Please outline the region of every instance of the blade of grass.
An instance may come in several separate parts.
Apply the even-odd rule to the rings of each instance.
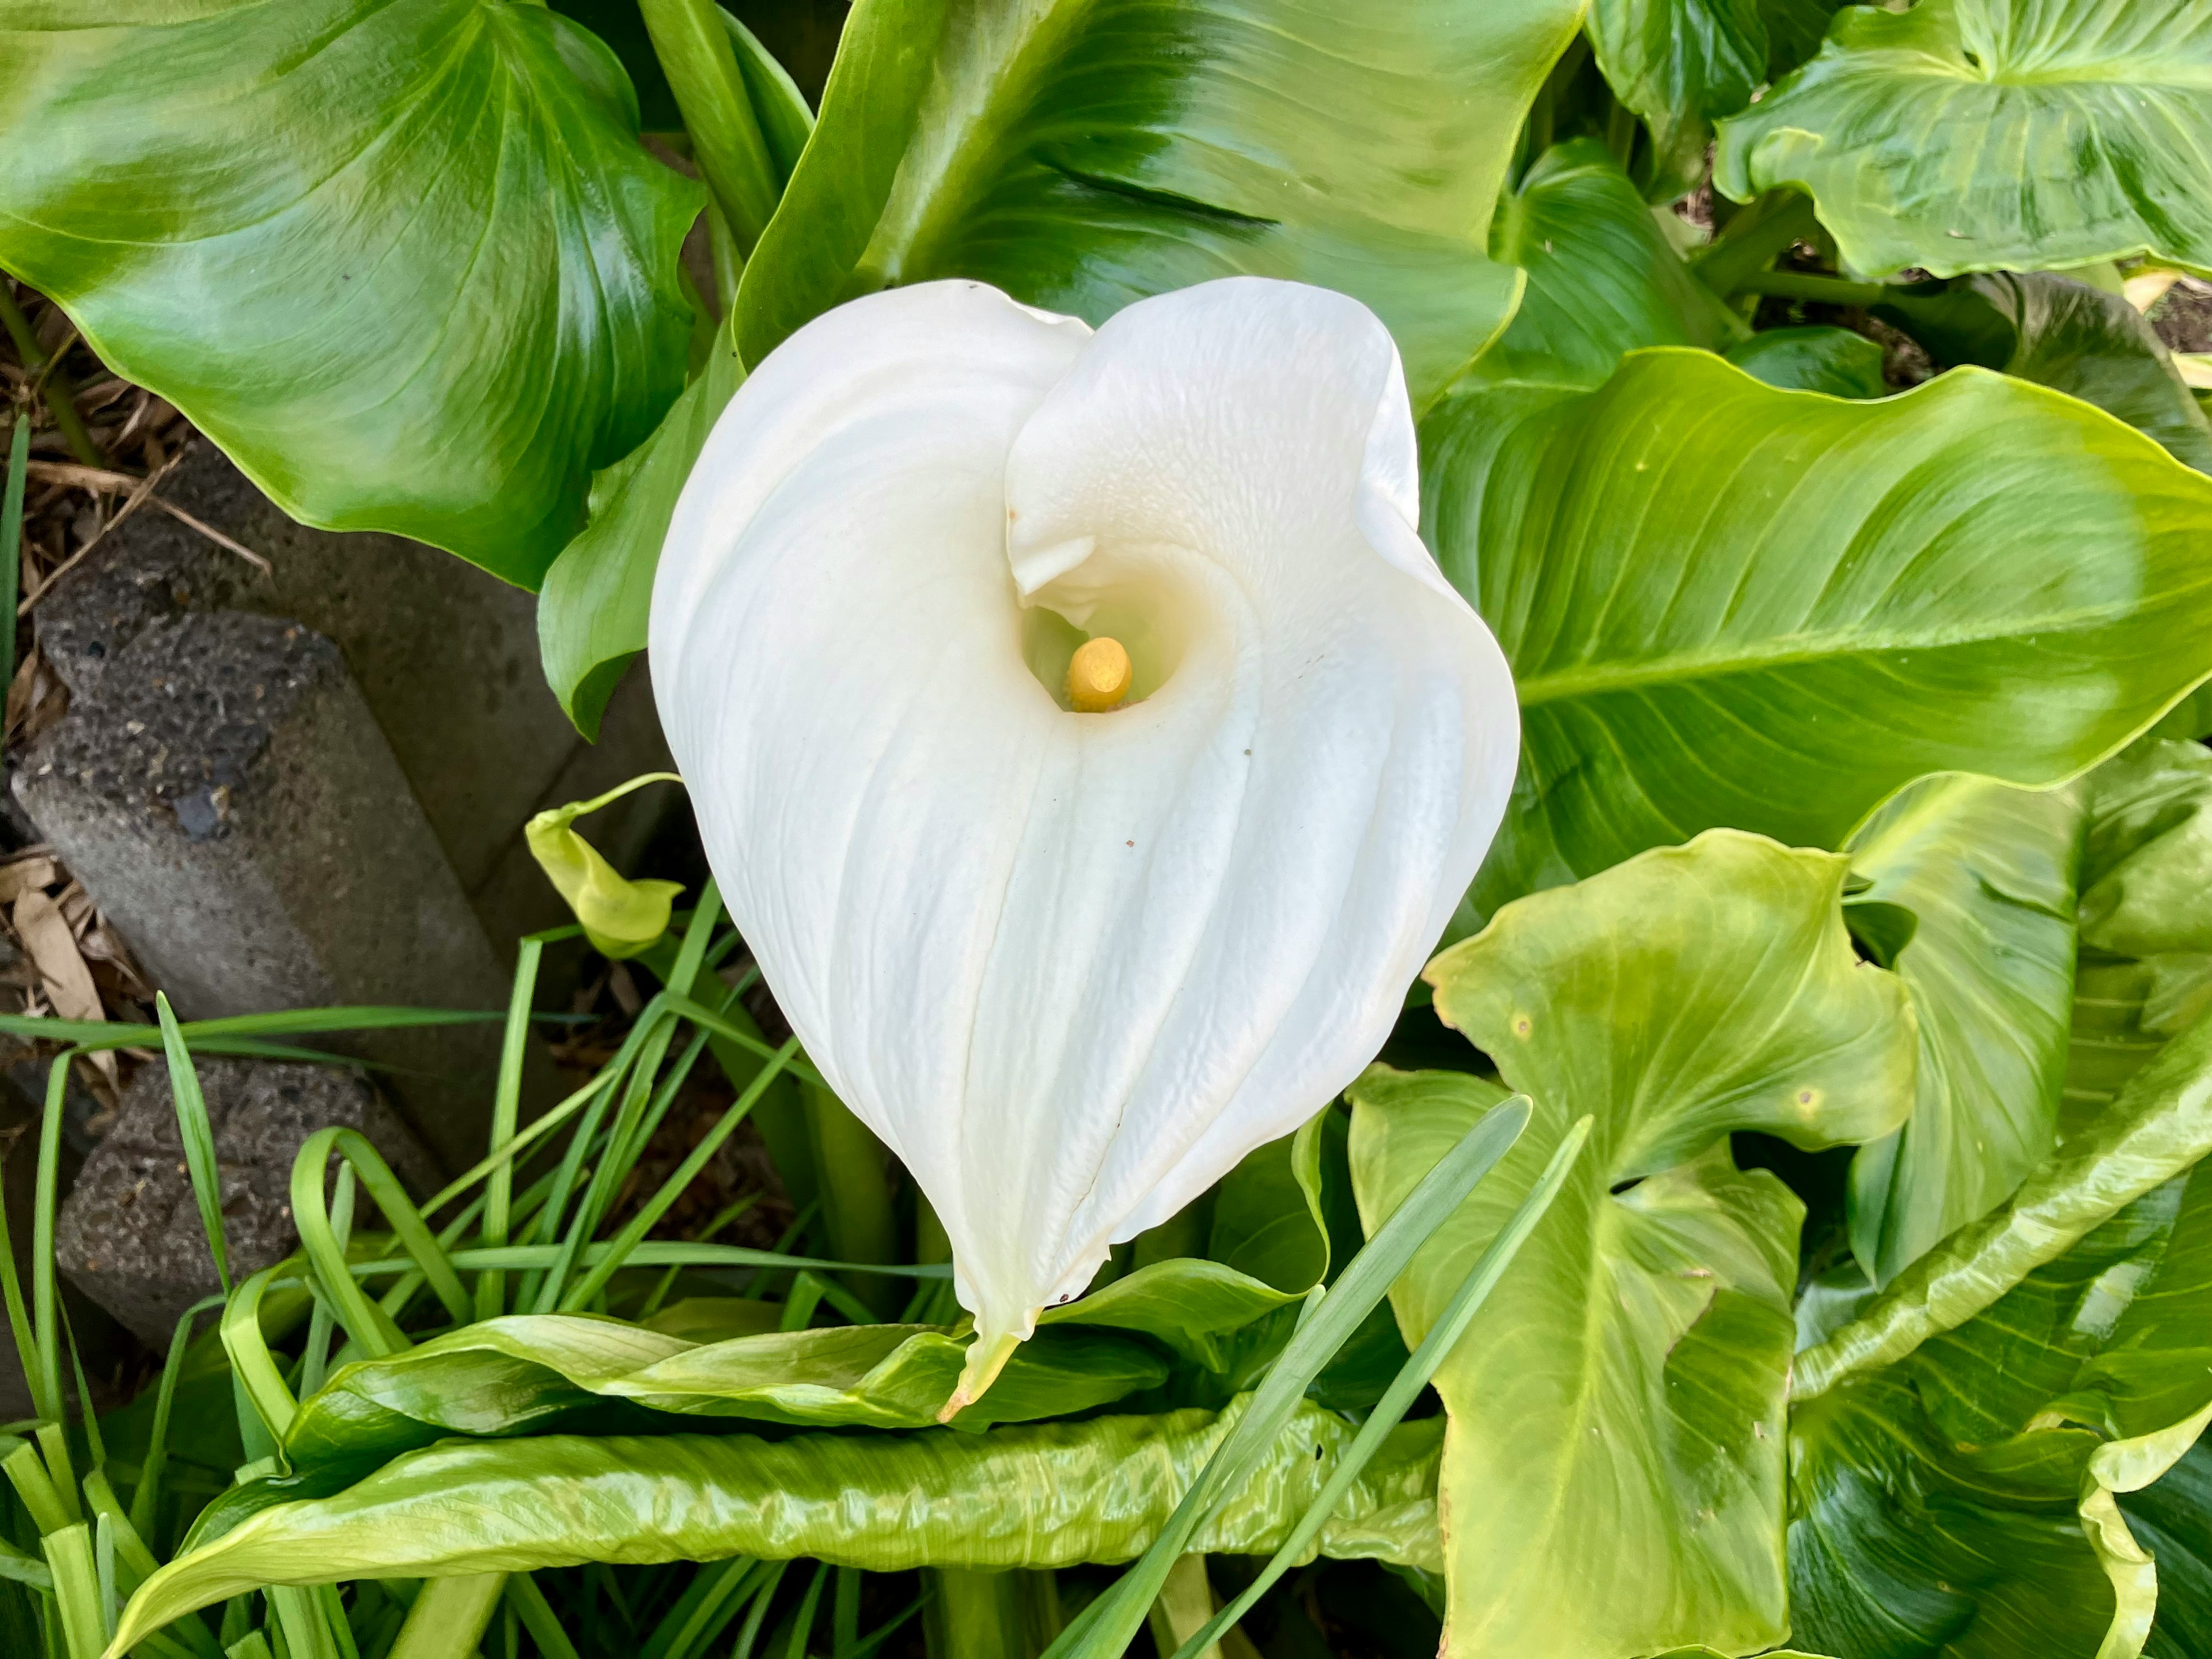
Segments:
[[[744,1623],[730,1659],[752,1659],[754,1649],[782,1578],[790,1565],[788,1560],[765,1564],[767,1570],[758,1589],[753,1592]]]
[[[489,1177],[496,1168],[513,1162],[527,1148],[567,1123],[592,1101],[605,1093],[617,1075],[611,1061],[608,1067],[529,1125],[427,1201],[421,1208],[426,1218]]]
[[[356,1130],[335,1126],[318,1131],[303,1143],[295,1160],[291,1182],[292,1208],[303,1249],[324,1294],[330,1298],[349,1337],[372,1357],[380,1358],[411,1345],[392,1322],[362,1293],[332,1230],[324,1194],[325,1166],[332,1152],[351,1164],[361,1182],[455,1323],[469,1322],[472,1304],[453,1262],[374,1145]]]
[[[812,1630],[822,1595],[830,1571],[827,1563],[818,1565],[798,1610],[784,1659],[804,1659],[805,1647]]]
[[[15,631],[13,623],[14,607],[20,592],[24,494],[27,476],[31,423],[27,408],[19,408],[13,421],[4,486],[0,488],[0,591],[8,594],[9,625],[0,630],[0,688],[11,684],[15,672]]]
[[[169,1433],[175,1395],[197,1316],[223,1306],[223,1297],[213,1296],[191,1306],[179,1320],[159,1383],[147,1455],[131,1504],[130,1516],[133,1527],[142,1536],[153,1537],[158,1522],[158,1507],[161,1483],[169,1453]]]
[[[559,1304],[564,1311],[574,1311],[586,1305],[608,1282],[706,1165],[781,1071],[799,1045],[794,1036],[781,1050],[657,1191],[618,1232],[602,1258]]]
[[[624,1266],[661,1268],[671,1265],[709,1268],[811,1269],[841,1273],[870,1273],[915,1279],[950,1279],[953,1269],[947,1264],[850,1263],[828,1259],[786,1255],[748,1247],[705,1244],[671,1240],[647,1240],[629,1251]],[[550,1267],[565,1247],[511,1245],[500,1249],[467,1249],[453,1251],[446,1259],[456,1271],[469,1272],[493,1267],[511,1270]],[[348,1262],[347,1272],[356,1279],[415,1272],[413,1262],[404,1257]],[[611,1242],[586,1245],[576,1257],[580,1265],[592,1268],[606,1261],[616,1248]]]
[[[683,1594],[657,1625],[638,1653],[638,1659],[692,1659],[744,1610],[742,1591],[758,1572],[758,1563],[744,1557],[701,1565]]]
[[[1436,1166],[1353,1258],[1334,1285],[1314,1295],[1294,1335],[1250,1399],[1243,1415],[1193,1483],[1145,1555],[1053,1641],[1043,1659],[1107,1659],[1122,1653],[1140,1630],[1170,1572],[1222,1498],[1243,1481],[1280,1433],[1314,1378],[1380,1302],[1426,1239],[1511,1148],[1528,1122],[1531,1109],[1526,1096],[1515,1096],[1485,1115]]]
[[[226,1294],[232,1288],[222,1205],[220,1174],[214,1134],[201,1089],[173,1010],[164,993],[156,992],[156,1011],[188,1171],[219,1281]]]
[[[526,938],[521,943],[504,1033],[490,1132],[490,1150],[495,1152],[514,1138],[517,1129],[522,1069],[527,1049],[530,1016],[544,945],[537,938]],[[499,1162],[489,1175],[483,1241],[490,1247],[508,1243],[513,1183],[512,1159]],[[506,1285],[504,1273],[490,1269],[478,1278],[474,1304],[478,1320],[492,1318],[505,1311]]]
[[[764,1059],[774,1059],[777,1047],[746,1031],[713,1010],[688,997],[667,992],[668,1010],[681,1018]],[[792,1075],[817,1086],[829,1087],[812,1063],[802,1060],[787,1066]]]
[[[263,1297],[285,1268],[282,1263],[252,1274],[226,1302],[220,1323],[221,1339],[230,1360],[234,1383],[241,1399],[273,1442],[280,1444],[296,1412],[297,1404],[261,1329],[260,1311]],[[250,1458],[256,1449],[248,1446]]]
[[[491,1023],[505,1019],[502,1012],[380,1006],[338,1006],[323,1008],[289,1010],[180,1023],[178,1028],[189,1046],[197,1048],[211,1040],[337,1033]],[[129,1047],[155,1048],[161,1047],[161,1027],[135,1023],[77,1021],[43,1016],[0,1014],[0,1033],[36,1041],[65,1043],[89,1050]],[[562,1016],[538,1015],[538,1021],[560,1019]]]
[[[763,1194],[750,1192],[718,1212],[690,1243],[711,1243],[714,1237],[752,1208]],[[666,1270],[635,1316],[638,1323],[648,1320],[661,1308],[678,1281],[682,1268],[672,1267]]]
[[[508,1579],[502,1593],[539,1650],[543,1659],[580,1659],[579,1653],[531,1574],[517,1573]]]
[[[52,1062],[43,1111],[34,1199],[32,1254],[32,1316],[36,1360],[36,1387],[41,1415],[58,1424],[66,1411],[61,1381],[54,1239],[58,1195],[60,1152],[70,1054],[65,1053]]]
[[[528,1304],[535,1313],[553,1311],[577,1260],[607,1209],[611,1206],[630,1166],[619,1161],[616,1150],[627,1138],[627,1126],[646,1109],[656,1076],[675,1031],[675,1021],[665,1012],[656,1018],[643,1041],[602,1142],[596,1113],[589,1125],[590,1140],[581,1133],[571,1144],[562,1168],[565,1178],[573,1167],[580,1181],[583,1159],[599,1146],[605,1154],[583,1185],[583,1192],[562,1234],[558,1254],[549,1264],[544,1279],[531,1280]],[[564,1206],[574,1181],[561,1181],[535,1233],[541,1238],[551,1238],[561,1222],[554,1203]]]
[[[38,1348],[35,1328],[24,1297],[12,1246],[13,1234],[4,1200],[4,1179],[0,1179],[0,1240],[9,1241],[7,1248],[0,1249],[0,1295],[4,1295],[8,1320],[21,1369],[31,1392],[33,1411],[40,1418],[58,1418],[61,1403],[45,1394],[44,1381],[37,1362]],[[0,1165],[4,1165],[4,1154],[0,1154]]]
[[[1285,1573],[1307,1559],[1306,1552],[1351,1487],[1465,1334],[1477,1313],[1557,1197],[1586,1143],[1594,1120],[1586,1115],[1574,1125],[1522,1204],[1484,1250],[1423,1342],[1404,1364],[1291,1534],[1251,1584],[1176,1650],[1172,1659],[1194,1659],[1237,1623]]]
[[[318,1293],[310,1320],[309,1333],[302,1356],[298,1393],[303,1397],[311,1396],[320,1389],[327,1372],[331,1339],[336,1322],[333,1307],[327,1297]],[[331,1208],[331,1231],[336,1248],[342,1255],[347,1251],[351,1237],[357,1182],[352,1164],[341,1162]]]

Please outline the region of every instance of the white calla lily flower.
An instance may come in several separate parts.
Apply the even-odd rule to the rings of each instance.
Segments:
[[[1233,277],[1134,303],[1096,331],[965,281],[887,290],[822,315],[777,349],[740,388],[707,441],[672,521],[654,590],[649,641],[660,710],[727,905],[804,1048],[834,1090],[901,1158],[944,1222],[977,1338],[956,1405],[978,1394],[1045,1308],[1080,1294],[1115,1244],[1170,1218],[1258,1146],[1294,1130],[1352,1080],[1377,1050],[1498,827],[1517,764],[1518,720],[1510,673],[1492,637],[1419,541],[1415,432],[1396,350],[1382,325],[1352,299],[1297,283]]]

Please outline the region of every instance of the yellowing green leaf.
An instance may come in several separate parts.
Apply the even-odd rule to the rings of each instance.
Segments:
[[[1846,860],[1719,830],[1504,908],[1487,930],[1431,964],[1438,1011],[1498,1065],[1504,1085],[1459,1073],[1372,1070],[1353,1087],[1352,1170],[1362,1212],[1370,1232],[1470,1125],[1516,1089],[1536,1103],[1529,1127],[1498,1170],[1429,1241],[1392,1294],[1407,1341],[1417,1342],[1580,1114],[1595,1118],[1589,1145],[1568,1183],[1435,1380],[1452,1419],[1440,1484],[1452,1653],[1638,1654],[1695,1641],[1749,1652],[1787,1634],[1778,1516],[1800,1203],[1772,1174],[1735,1167],[1727,1135],[1755,1127],[1810,1147],[1872,1137],[1893,1127],[1910,1102],[1912,1024],[1895,977],[1856,960],[1840,915]]]

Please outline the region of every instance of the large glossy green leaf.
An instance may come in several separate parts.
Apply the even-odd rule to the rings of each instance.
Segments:
[[[2098,769],[2087,781],[2089,812],[2083,867],[2083,930],[2066,1086],[2064,1123],[2069,1130],[2093,1121],[2130,1077],[2212,1002],[2212,751],[2194,742],[2148,739]]]
[[[1595,139],[1580,137],[1554,146],[1540,157],[1503,203],[1490,240],[1492,258],[1527,270],[1528,289],[1505,331],[1458,384],[1461,388],[1506,383],[1591,389],[1612,375],[1624,353],[1640,347],[1670,344],[1719,349],[1741,336],[1743,327],[1692,274],[1655,222],[1651,210],[1605,146]]]
[[[131,1600],[112,1652],[191,1610],[260,1585],[529,1570],[560,1565],[809,1557],[882,1572],[921,1566],[995,1568],[1124,1562],[1141,1553],[1243,1410],[1240,1403],[1220,1413],[1199,1411],[998,1429],[983,1435],[804,1434],[774,1443],[746,1436],[573,1437],[451,1443],[406,1455],[337,1495],[264,1509],[161,1569]],[[1436,1470],[1443,1421],[1433,1418],[1401,1425],[1323,1528],[1320,1552],[1437,1569]],[[1193,1540],[1194,1551],[1266,1554],[1288,1534],[1355,1436],[1343,1420],[1310,1404]]]
[[[1946,365],[1976,364],[2054,387],[2101,407],[2157,441],[2178,459],[2200,471],[2212,471],[2212,428],[2165,346],[2142,314],[2122,295],[2057,274],[2004,272],[1900,288],[1875,311],[1904,327]]]
[[[1407,1341],[1419,1340],[1579,1114],[1596,1120],[1577,1171],[1435,1380],[1452,1419],[1440,1489],[1449,1584],[1448,1638],[1454,1654],[1637,1655],[1694,1640],[1747,1652],[1786,1634],[1780,1537],[1785,1392],[1801,1204],[1771,1173],[1735,1168],[1726,1136],[1754,1127],[1811,1147],[1867,1139],[1892,1128],[1907,1106],[1913,1060],[1911,1024],[1896,979],[1855,958],[1840,915],[1847,860],[1722,830],[1506,908],[1483,934],[1443,954],[1429,969],[1439,1013],[1493,1059],[1507,1085],[1534,1097],[1536,1115],[1501,1168],[1427,1243],[1392,1295]],[[1462,1073],[1399,1073],[1376,1066],[1353,1086],[1352,1167],[1363,1215],[1371,1230],[1506,1089]]]
[[[594,739],[608,699],[632,659],[646,648],[653,580],[673,507],[708,432],[744,376],[732,337],[733,309],[716,331],[706,362],[652,435],[635,451],[592,478],[586,526],[562,551],[544,579],[538,613],[541,659],[549,684],[580,733]],[[724,11],[740,71],[762,129],[778,187],[788,182],[812,130],[812,115],[795,87],[747,29]],[[641,21],[637,44],[651,56]]]
[[[1853,1656],[1997,1656],[2022,1651],[2118,1659],[2140,1647],[2157,1583],[2113,1499],[2160,1478],[2197,1440],[2212,1407],[2212,1164],[2148,1192],[2027,1274],[1981,1314],[1936,1334],[1888,1368],[1850,1378],[1797,1411],[1791,1559],[1796,1631]]]
[[[678,499],[709,431],[744,376],[726,326],[718,331],[707,362],[646,442],[592,480],[588,524],[560,553],[545,575],[537,611],[542,663],[549,685],[583,736],[595,738],[608,700],[634,658],[646,648],[652,589],[661,546]]]
[[[1948,1443],[1928,1418],[1911,1379],[1886,1370],[1792,1412],[1789,1543],[1793,1634],[1813,1649],[1865,1659],[2009,1659],[2031,1653],[2053,1659],[2122,1659],[2132,1648],[2100,1650],[2117,1622],[2147,1623],[2150,1609],[2139,1579],[2130,1577],[2127,1613],[2084,1530],[2077,1500],[2084,1471],[2099,1443],[2087,1430],[2045,1427],[1982,1444]]]
[[[1895,1364],[1931,1339],[1981,1314],[2042,1266],[2057,1259],[2112,1216],[2212,1153],[2212,1011],[2208,1011],[2132,1077],[2106,1110],[2029,1175],[2012,1198],[1980,1220],[1965,1226],[1914,1262],[1855,1318],[1797,1357],[1793,1394],[1800,1401],[1822,1394],[1850,1376]]]
[[[591,33],[542,7],[500,0],[302,0],[276,6],[228,0],[33,1],[8,9],[0,33],[0,264],[63,303],[108,363],[175,403],[290,513],[322,526],[390,530],[445,546],[510,580],[532,586],[582,520],[588,477],[642,441],[680,390],[692,311],[679,282],[678,248],[704,199],[696,185],[657,162],[637,143],[635,101],[617,61]]]
[[[1194,0],[1165,8],[1139,0],[994,0],[952,8],[939,0],[860,0],[823,99],[813,156],[803,162],[744,277],[738,340],[749,362],[811,316],[855,293],[946,276],[981,278],[1029,302],[1098,320],[1135,298],[1216,276],[1249,272],[1337,287],[1370,305],[1397,336],[1417,402],[1427,398],[1483,346],[1510,313],[1516,278],[1484,257],[1485,235],[1523,112],[1579,21],[1577,0],[1503,0],[1471,9],[1455,0],[1400,0],[1357,15],[1277,1]]]
[[[2201,551],[2212,530],[2212,484],[2100,410],[2010,378],[1963,368],[1899,398],[1861,404],[1771,388],[1708,355],[1669,349],[1632,355],[1603,389],[1580,398],[1530,392],[1517,410],[1486,392],[1446,398],[1423,422],[1424,525],[1446,574],[1474,601],[1511,660],[1523,707],[1523,761],[1506,820],[1456,928],[1521,893],[1598,871],[1635,852],[1729,823],[1799,845],[1837,846],[1867,812],[1914,776],[1954,769],[2041,786],[2081,770],[2152,721],[2204,673],[2212,575]]]
[[[2075,948],[2075,877],[2082,817],[2078,787],[2032,793],[1972,776],[1946,775],[1913,785],[1882,808],[1850,843],[1853,870],[1873,883],[1846,907],[1849,918],[1909,917],[1910,939],[1894,951],[1876,951],[1904,980],[1917,1015],[1919,1056],[1913,1113],[1898,1132],[1862,1149],[1852,1164],[1850,1220],[1854,1251],[1876,1283],[1884,1285],[1942,1238],[2000,1203],[2054,1147],[2069,1033]]]
[[[2212,15],[2197,0],[1924,0],[1905,12],[1857,6],[1841,14],[1817,58],[1755,106],[1721,125],[1715,184],[1739,200],[1784,184],[1808,190],[1850,268],[1875,276],[1918,267],[1942,276],[1977,270],[2059,269],[2148,252],[2198,270],[2212,269],[2212,202],[2203,189],[2203,156],[2212,139]]]

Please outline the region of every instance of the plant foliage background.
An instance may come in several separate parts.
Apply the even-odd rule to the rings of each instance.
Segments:
[[[172,401],[298,517],[418,536],[538,592],[547,677],[586,733],[643,640],[658,544],[695,453],[747,368],[811,316],[878,287],[957,275],[1097,322],[1132,299],[1234,271],[1293,277],[1355,295],[1393,330],[1420,420],[1424,538],[1511,660],[1526,737],[1508,821],[1382,1060],[1340,1102],[1116,1259],[959,1419],[937,1425],[966,1337],[933,1219],[772,1022],[708,888],[637,961],[659,988],[595,1079],[526,1128],[515,1110],[537,962],[574,933],[526,942],[486,1162],[419,1209],[357,1135],[311,1141],[294,1182],[302,1250],[185,1323],[156,1385],[120,1414],[83,1413],[47,1252],[3,1289],[41,1413],[1,1443],[0,1644],[8,1653],[246,1659],[927,1651],[943,1656],[1194,1650],[1217,1602],[1258,1589],[1222,1652],[1616,1656],[1782,1650],[1857,1659],[2212,1653],[2212,446],[2206,361],[2172,354],[2143,313],[2212,271],[2212,6],[2204,0],[1486,0],[1319,7],[1274,0],[858,0],[822,80],[707,0],[544,7],[515,0],[3,0],[0,16],[0,265],[59,302],[108,364]],[[775,1251],[653,1237],[699,1164],[750,1116],[801,1218]],[[218,1261],[219,1181],[188,1058],[419,1016],[370,1009],[184,1028],[24,1027],[65,1046],[164,1045]],[[692,1069],[720,1068],[736,1097],[697,1154],[635,1209],[617,1199]],[[49,1108],[38,1225],[50,1240],[60,1083]]]

